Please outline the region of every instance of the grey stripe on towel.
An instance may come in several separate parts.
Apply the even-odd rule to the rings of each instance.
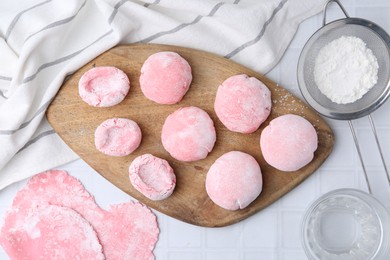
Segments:
[[[49,105],[53,99],[54,98],[52,98],[41,106],[35,113],[31,119],[21,124],[17,129],[13,130],[0,130],[0,135],[11,135],[18,131],[19,130],[24,128],[29,125],[32,120],[37,117],[40,113],[44,112]]]
[[[85,5],[86,4],[86,0],[85,0],[81,6],[80,7],[75,14],[69,17],[52,23],[46,26],[40,30],[28,36],[25,40],[25,42],[27,41],[33,36],[45,30],[53,28],[58,26],[63,25],[73,20],[79,13]]]
[[[159,3],[160,1],[161,0],[156,0],[152,3],[145,3],[144,6],[145,7],[147,8],[148,7],[151,5],[155,5]]]
[[[264,24],[258,35],[252,40],[249,41],[243,44],[224,56],[226,58],[230,58],[234,56],[240,52],[248,47],[257,43],[263,36],[268,26],[272,21],[275,16],[283,7],[288,0],[282,0],[278,5],[273,11],[270,17]]]
[[[96,40],[88,45],[77,51],[68,55],[53,61],[46,63],[42,64],[37,70],[34,74],[23,79],[22,83],[26,83],[33,80],[39,73],[41,71],[46,68],[53,66],[68,60],[76,56],[80,53],[106,36],[112,33],[113,32],[113,28],[106,33],[101,36]]]
[[[6,42],[8,38],[16,24],[20,18],[23,14],[38,7],[48,3],[52,1],[53,0],[46,0],[42,2],[28,8],[18,13],[14,18],[10,24],[6,32],[5,36],[5,40]]]
[[[13,80],[12,79],[11,77],[4,76],[0,76],[0,80],[9,81]]]
[[[118,11],[121,6],[125,3],[129,1],[130,0],[121,0],[114,6],[114,10],[113,11],[108,19],[108,22],[110,25],[117,14]],[[156,0],[152,3],[145,3],[143,6],[147,8],[151,5],[155,5],[159,3],[160,1],[161,0]]]
[[[3,91],[1,89],[0,91],[0,96],[5,99],[7,99],[7,97],[5,96]]]
[[[117,14],[118,10],[122,5],[128,1],[129,0],[122,0],[120,1],[114,6],[114,10],[113,11],[108,19],[108,22],[110,25]]]
[[[192,21],[187,23],[183,23],[174,28],[170,30],[160,32],[150,36],[144,39],[137,42],[135,43],[147,43],[152,41],[162,36],[170,34],[175,33],[188,26],[198,23],[202,18],[206,17],[210,17],[214,15],[220,7],[227,3],[224,2],[218,2],[220,3],[216,4],[206,16],[199,15]],[[240,0],[237,0],[233,3],[235,4],[239,3]]]
[[[41,133],[37,136],[26,143],[17,153],[18,153],[25,149],[36,142],[44,137],[54,134],[55,134],[55,131],[53,130],[49,130]]]

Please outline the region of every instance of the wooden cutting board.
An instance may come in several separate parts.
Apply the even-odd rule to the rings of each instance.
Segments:
[[[132,44],[113,48],[91,61],[66,80],[47,111],[48,121],[63,140],[88,164],[109,181],[136,199],[161,212],[175,218],[195,225],[213,227],[224,226],[238,222],[266,207],[291,190],[313,173],[324,161],[331,152],[334,141],[333,132],[323,119],[303,102],[278,85],[262,75],[222,57],[197,50],[172,46],[144,44]],[[214,112],[213,105],[217,88],[228,77],[243,73],[258,78],[271,89],[273,104],[271,115],[254,134],[240,134],[229,131],[221,123]],[[214,204],[209,198],[205,190],[205,177],[210,166],[220,155],[232,150],[239,150],[250,154],[256,158],[261,167],[263,175],[263,190],[259,197],[245,209],[234,211],[228,211]],[[300,170],[288,173],[279,171],[268,165],[262,157],[259,142],[260,132],[274,118],[287,113],[297,114],[305,117],[315,126],[319,139],[319,145],[312,162]],[[174,159],[164,150],[160,138],[162,126],[166,117],[178,108],[184,106],[197,106],[205,110],[213,119],[217,133],[217,140],[214,148],[207,158],[196,162],[181,162]],[[180,103],[173,105],[159,105],[145,98],[141,92],[139,84],[140,68],[148,56],[159,51],[173,51],[178,53],[188,61],[192,68],[193,80],[190,89]],[[83,102],[78,94],[78,82],[83,73],[95,66],[114,66],[124,71],[130,79],[131,87],[126,99],[118,105],[107,108],[92,107]],[[162,201],[151,201],[135,190],[129,182],[128,167],[134,158],[145,153],[149,153],[167,160],[173,168],[177,177],[176,189],[170,197]],[[129,118],[137,122],[142,130],[143,138],[140,147],[131,155],[124,157],[109,157],[97,151],[94,145],[94,131],[101,122],[111,117],[120,117]]]

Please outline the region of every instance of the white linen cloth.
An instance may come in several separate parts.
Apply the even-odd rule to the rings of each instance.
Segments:
[[[65,77],[73,72],[98,55],[120,43],[161,43],[194,48],[212,52],[233,60],[261,73],[266,73],[279,61],[295,33],[300,22],[308,17],[318,13],[323,7],[325,0],[224,0],[158,0],[152,1],[128,0],[2,0],[0,4],[0,189],[15,182],[78,158],[55,133],[45,119],[45,111],[59,89]]]

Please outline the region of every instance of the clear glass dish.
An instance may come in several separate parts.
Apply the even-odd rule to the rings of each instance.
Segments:
[[[353,189],[338,189],[325,194],[319,198],[309,207],[303,219],[302,228],[302,242],[305,252],[309,259],[349,260],[389,259],[390,253],[390,215],[386,208],[378,201],[370,195],[361,191]]]

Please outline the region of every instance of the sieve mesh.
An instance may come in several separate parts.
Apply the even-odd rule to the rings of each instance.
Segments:
[[[298,64],[298,82],[303,96],[310,105],[321,114],[328,117],[336,119],[345,120],[355,119],[369,114],[378,108],[386,99],[390,94],[390,52],[389,48],[390,42],[389,36],[377,25],[367,20],[356,18],[346,18],[331,22],[318,30],[308,41],[304,47],[301,53]],[[352,103],[346,104],[338,104],[333,102],[323,94],[319,90],[314,80],[314,68],[315,60],[320,50],[327,44],[332,41],[342,36],[354,36],[360,38],[365,42],[367,47],[372,50],[377,59],[379,67],[378,72],[378,80],[376,85],[360,99]]]

